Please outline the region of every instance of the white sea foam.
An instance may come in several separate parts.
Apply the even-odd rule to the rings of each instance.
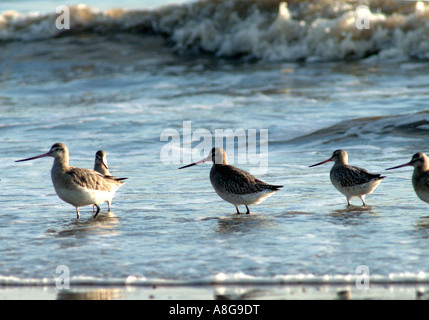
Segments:
[[[354,284],[359,280],[361,275],[357,274],[328,274],[324,275],[306,274],[281,274],[270,277],[266,276],[253,276],[240,272],[235,273],[220,273],[196,279],[181,279],[147,278],[143,276],[129,276],[125,278],[100,278],[88,276],[71,277],[70,282],[70,286],[90,285],[139,286],[162,285],[169,286],[182,285],[234,285],[238,284],[243,285],[251,284],[256,285],[300,284],[323,285]],[[370,274],[370,280],[372,284],[427,284],[429,280],[427,273],[423,272],[404,272],[400,273],[391,273],[387,275],[382,275]],[[56,278],[22,278],[11,276],[4,276],[0,275],[0,286],[56,286]]]
[[[374,56],[381,60],[408,59],[429,59],[429,5],[422,2],[402,2],[394,3],[386,0],[378,1],[362,10],[358,1],[295,1],[285,2],[262,0],[245,1],[241,0],[223,1],[203,1],[165,6],[150,10],[134,10],[116,9],[103,11],[84,5],[70,6],[70,30],[59,30],[55,26],[56,13],[41,14],[37,13],[24,14],[14,11],[0,13],[0,41],[27,41],[44,39],[71,34],[82,31],[100,33],[121,32],[156,33],[168,38],[177,52],[208,52],[217,56],[228,57],[244,56],[270,61],[287,60],[291,61],[304,60],[308,61],[358,59]],[[362,18],[365,22],[362,28],[358,23]]]

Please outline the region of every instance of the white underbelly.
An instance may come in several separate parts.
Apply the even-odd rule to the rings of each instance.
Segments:
[[[382,180],[373,180],[369,182],[352,186],[348,186],[344,187],[338,182],[334,180],[332,180],[332,182],[334,186],[338,191],[347,196],[351,197],[365,195],[370,194],[377,186],[381,181]]]
[[[240,194],[236,194],[224,192],[219,190],[215,189],[216,193],[224,200],[235,205],[252,205],[257,204],[261,202],[272,195],[275,191],[271,190],[265,190],[261,192],[256,193]]]
[[[110,202],[115,194],[116,190],[108,191],[93,190],[81,188],[82,189],[76,189],[72,190],[63,188],[54,188],[59,198],[68,203],[76,207],[85,206],[95,204],[101,204],[107,201]]]

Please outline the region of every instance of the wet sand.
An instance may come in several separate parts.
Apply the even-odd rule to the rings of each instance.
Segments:
[[[346,285],[297,285],[203,285],[187,286],[127,286],[123,287],[111,286],[75,286],[69,289],[58,289],[52,286],[6,286],[0,287],[0,300],[7,300],[168,300],[172,301],[177,300],[240,300],[244,301],[249,300],[378,300],[429,300],[429,284],[410,284],[372,285],[366,289],[359,289],[354,286]]]

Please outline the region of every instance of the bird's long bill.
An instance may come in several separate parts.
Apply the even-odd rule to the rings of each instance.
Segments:
[[[107,166],[104,161],[100,159],[101,164],[108,170],[109,170]]]
[[[201,160],[194,163],[192,163],[188,165],[183,166],[177,169],[181,169],[189,167],[203,163],[207,161],[210,161],[211,159],[211,155]]]
[[[399,168],[407,166],[410,166],[411,164],[411,162],[410,162],[397,166],[385,169],[386,170],[390,170]]]
[[[332,161],[330,157],[329,159],[326,160],[310,166],[308,167],[313,167],[324,164],[325,163]]]
[[[50,156],[50,154],[48,153],[44,153],[46,154],[43,154],[36,156],[24,159],[14,161],[16,162],[20,162],[27,161],[40,158]]]

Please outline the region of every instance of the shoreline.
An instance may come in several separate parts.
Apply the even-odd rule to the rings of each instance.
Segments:
[[[223,285],[219,284],[213,285],[131,285],[124,286],[108,285],[71,285],[69,289],[58,289],[54,286],[44,286],[4,285],[0,286],[0,300],[7,300],[173,300],[279,300],[425,300],[429,299],[429,283],[403,283],[401,284],[371,284],[369,288],[358,289],[355,285],[333,284],[293,284],[283,285],[279,284],[267,285],[256,285],[252,284],[238,285]]]

